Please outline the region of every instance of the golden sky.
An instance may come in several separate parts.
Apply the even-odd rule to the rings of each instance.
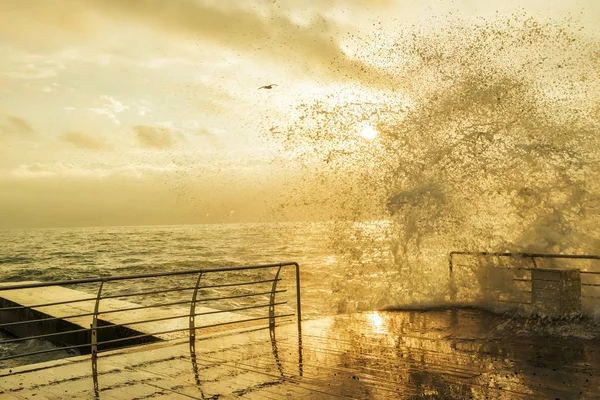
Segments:
[[[574,17],[587,35],[599,37],[600,1],[533,0],[529,1],[429,0],[264,0],[4,0],[0,2],[0,227],[184,223],[270,220],[270,210],[287,186],[282,186],[294,171],[293,160],[278,159],[275,144],[264,137],[265,130],[299,103],[346,91],[365,96],[387,96],[397,89],[383,65],[371,62],[368,54],[384,44],[400,28],[415,25],[431,27],[458,19],[466,21],[523,11],[539,19]],[[274,90],[256,90],[261,85],[278,83]]]

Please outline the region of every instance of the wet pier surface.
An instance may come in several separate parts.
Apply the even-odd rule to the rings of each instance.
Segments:
[[[66,331],[90,327],[96,301],[95,296],[81,291],[59,286],[49,286],[40,290],[36,288],[9,290],[0,291],[0,307],[25,306],[25,309],[2,313],[0,319],[3,323],[32,320],[43,318],[38,324],[16,325],[4,328],[12,334],[21,337],[61,331]],[[139,304],[112,298],[105,298],[100,301],[100,322],[104,325],[118,326],[122,335],[148,334],[157,339],[170,339],[178,336],[174,333],[153,333],[184,329],[188,328],[189,308],[145,308]],[[242,319],[243,315],[231,312],[227,313],[202,315],[202,324],[215,324]],[[60,340],[68,339],[71,344],[89,343],[89,339],[85,333],[77,337],[61,336]],[[196,305],[196,312],[212,313],[214,309]],[[157,319],[171,317],[179,314],[183,318],[157,321]],[[30,281],[23,284],[40,282]]]
[[[246,328],[197,337],[194,353],[185,338],[166,342],[132,347],[100,353],[96,377],[92,373],[90,356],[81,356],[0,370],[0,399],[61,399],[65,398],[134,399],[178,399],[237,398],[276,399],[282,398],[317,399],[329,398],[486,399],[587,399],[600,398],[600,341],[594,332],[598,328],[581,322],[562,323],[511,318],[477,310],[461,309],[457,310],[373,312],[337,316],[303,322],[301,338],[295,324],[277,326],[274,333],[268,329]]]

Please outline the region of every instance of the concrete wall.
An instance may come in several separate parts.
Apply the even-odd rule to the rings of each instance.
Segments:
[[[90,328],[90,326],[81,326],[63,319],[54,319],[49,321],[45,321],[9,326],[1,329],[19,338],[63,332],[63,334],[41,339],[50,342],[59,347],[66,346],[91,344],[91,331],[68,333],[70,331]],[[17,309],[0,311],[0,325],[13,322],[36,320],[46,318],[52,318],[51,314],[46,314],[28,307]],[[130,337],[144,334],[143,333],[123,326],[115,325],[99,319],[98,326],[111,326],[113,327],[98,330],[98,342]],[[144,343],[159,341],[160,339],[150,336],[150,337],[130,339],[98,346],[99,350],[103,350],[134,345]],[[21,305],[0,297],[0,308],[21,306]],[[90,346],[85,346],[78,349],[83,354],[90,354]],[[88,320],[92,321],[91,315]]]
[[[566,270],[548,269],[540,269],[531,270],[532,282],[532,303],[534,313],[544,316],[557,317],[567,317],[581,315],[581,280],[579,270],[575,269]]]

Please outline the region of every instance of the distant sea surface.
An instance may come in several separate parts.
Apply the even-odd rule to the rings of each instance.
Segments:
[[[332,282],[344,279],[337,267],[343,257],[333,249],[335,224],[327,222],[305,222],[299,223],[215,224],[197,225],[113,227],[0,230],[0,281],[6,282],[62,280],[168,271],[274,263],[296,261],[301,265],[303,311],[306,316],[317,316],[336,312],[336,302],[333,298]],[[376,228],[367,231],[382,232]]]
[[[301,267],[302,314],[305,319],[355,310],[372,310],[380,307],[378,300],[399,286],[419,288],[425,284],[430,293],[445,293],[445,283],[435,275],[428,276],[426,271],[406,284],[407,275],[399,275],[392,254],[394,233],[386,221],[341,224],[328,222],[232,224],[162,226],[0,230],[0,282],[52,281],[235,266],[267,264],[296,261]],[[149,284],[155,289],[195,286],[196,275],[136,283],[142,280],[111,282],[103,286],[103,294],[129,294],[147,291]],[[255,281],[272,279],[274,270],[204,274],[202,286],[240,281]],[[568,320],[558,325],[550,324],[553,334],[590,338],[597,337],[598,327],[596,320],[584,322]],[[123,300],[146,305],[163,305],[167,303],[189,300],[190,290],[185,291],[127,297]],[[288,301],[276,309],[281,314],[295,311],[294,270],[284,273],[277,289],[288,289],[287,293],[278,294],[277,301]],[[1,343],[11,338],[0,330],[0,355],[38,351],[52,345],[45,342]],[[222,304],[205,303],[208,308],[233,309],[246,306],[247,298],[229,298]],[[219,289],[202,289],[200,295],[205,298],[223,297]],[[78,285],[74,289],[85,291],[94,296],[99,288],[96,284]],[[226,288],[232,295],[245,294],[249,286]],[[246,311],[252,315],[264,315],[265,308]],[[0,367],[18,365],[19,360],[0,363]],[[447,277],[446,263],[440,271]],[[268,295],[258,300],[268,304]],[[59,358],[65,354],[49,353]],[[268,281],[264,291],[271,290]],[[394,305],[393,296],[387,303]],[[426,303],[416,308],[428,308]]]

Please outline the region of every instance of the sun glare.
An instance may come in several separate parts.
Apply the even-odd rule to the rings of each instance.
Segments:
[[[371,325],[372,328],[375,333],[385,333],[387,332],[387,328],[384,323],[385,323],[384,318],[381,317],[378,312],[374,312],[372,313],[367,315],[368,320]]]
[[[378,130],[369,125],[367,125],[361,129],[360,134],[361,137],[367,140],[372,140],[378,136],[379,132]]]

